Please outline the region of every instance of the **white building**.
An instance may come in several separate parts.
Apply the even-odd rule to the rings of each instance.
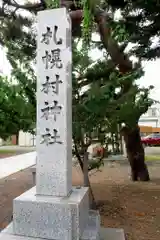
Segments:
[[[28,147],[32,146],[36,146],[36,136],[31,134],[31,133],[20,131],[19,134],[19,146],[23,146],[26,147],[24,146]]]
[[[142,115],[139,121],[139,126],[145,126],[156,127],[160,127],[160,104],[155,104],[157,105],[154,105],[150,108],[148,110],[145,114]]]

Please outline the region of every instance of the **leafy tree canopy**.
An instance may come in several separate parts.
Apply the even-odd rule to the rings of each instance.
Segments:
[[[32,129],[33,119],[32,119],[30,114],[31,114],[33,110],[31,105],[25,95],[22,88],[19,85],[9,82],[7,78],[0,76],[0,136],[3,140],[10,136],[16,134],[18,134],[19,130],[22,130],[27,131],[30,129]]]
[[[111,7],[114,12],[119,9],[121,13],[121,18],[118,22],[120,29],[124,28],[128,35],[128,41],[135,44],[131,52],[138,57],[144,59],[152,59],[156,58],[160,56],[160,37],[159,39],[160,27],[159,23],[160,21],[160,3],[158,0],[138,1],[127,1],[123,0],[119,1],[112,0],[106,1],[106,3]]]

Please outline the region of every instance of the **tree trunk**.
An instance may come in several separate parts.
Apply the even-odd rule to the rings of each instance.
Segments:
[[[88,187],[89,185],[88,170],[88,154],[86,151],[84,154],[83,170],[83,181],[84,187]]]
[[[130,164],[131,168],[131,172],[132,180],[135,181],[139,181],[137,180],[144,181],[148,181],[150,180],[148,171],[147,166],[145,163],[145,158],[144,149],[142,145],[140,135],[140,131],[138,126],[137,124],[134,128],[124,127],[122,128],[121,132],[124,137],[126,148],[128,160]]]
[[[115,154],[115,150],[114,139],[113,133],[111,133],[111,140],[112,150],[113,156]]]
[[[16,135],[16,145],[19,145],[19,131]]]
[[[83,152],[84,152],[83,159],[84,160],[82,160],[80,155],[78,149],[75,139],[73,137],[74,141],[75,149],[75,154],[79,163],[81,169],[83,174],[83,184],[84,186],[89,188],[89,192],[90,206],[91,209],[95,209],[96,207],[96,203],[92,189],[88,175],[88,153],[85,149]]]
[[[120,154],[123,154],[123,142],[122,135],[120,133],[120,126],[118,124],[118,132],[119,138],[120,150]]]
[[[84,180],[83,185],[84,183],[84,187],[89,187],[89,191],[90,207],[91,209],[95,209],[96,208],[96,204],[95,199],[91,186],[88,175],[88,152],[85,152],[84,155],[83,170],[83,174]]]

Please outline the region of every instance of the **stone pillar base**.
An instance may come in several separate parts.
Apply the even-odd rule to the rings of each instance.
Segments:
[[[88,234],[84,237],[86,238],[81,238],[78,240],[98,240],[96,239],[104,240],[125,240],[125,237],[123,229],[107,228],[101,228],[100,231],[100,237],[99,235],[97,239],[94,237],[96,236],[92,235],[92,230],[88,231]],[[45,240],[41,238],[39,238],[27,237],[15,235],[13,233],[13,224],[11,223],[7,228],[0,233],[0,240]]]
[[[62,240],[77,240],[81,239],[88,240],[88,239],[99,240],[100,222],[100,214],[96,211],[89,210],[89,192],[87,187],[73,187],[71,192],[69,196],[65,197],[56,197],[48,196],[36,195],[36,186],[27,191],[18,197],[13,201],[13,219],[11,235],[10,237],[17,240],[22,239],[39,239]]]

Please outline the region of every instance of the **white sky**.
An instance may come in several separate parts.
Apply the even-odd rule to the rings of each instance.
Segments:
[[[142,86],[147,86],[152,85],[154,86],[154,90],[152,92],[151,97],[155,99],[156,100],[160,101],[160,59],[158,59],[154,61],[149,61],[143,62],[143,66],[145,71],[145,75],[137,82]],[[9,76],[11,68],[6,58],[3,48],[0,48],[0,72],[4,74]],[[103,53],[96,49],[95,49],[91,51],[90,56],[94,59],[92,60],[96,60],[102,57],[103,57]],[[19,0],[16,2],[20,2],[21,4],[25,1],[23,0]],[[32,2],[37,2],[37,0],[29,0]],[[0,1],[1,3],[1,0]]]

